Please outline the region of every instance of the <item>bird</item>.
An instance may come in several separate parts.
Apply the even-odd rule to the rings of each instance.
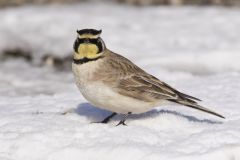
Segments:
[[[85,29],[77,30],[77,37],[73,45],[74,54],[73,52],[72,70],[77,87],[85,98],[93,105],[99,108],[113,112],[101,121],[98,123],[108,123],[110,119],[119,114],[124,115],[117,125],[126,125],[125,120],[132,114],[139,114],[147,112],[158,106],[171,103],[175,103],[202,111],[225,119],[225,117],[213,111],[198,104],[199,99],[181,92],[143,70],[128,59],[110,50],[106,47],[105,43],[101,37],[102,30],[90,29]]]

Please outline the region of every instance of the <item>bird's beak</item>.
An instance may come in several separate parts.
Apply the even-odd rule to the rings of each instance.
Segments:
[[[89,39],[85,39],[84,42],[85,43],[90,43]]]

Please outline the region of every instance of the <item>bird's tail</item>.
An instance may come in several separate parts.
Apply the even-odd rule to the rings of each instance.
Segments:
[[[198,103],[192,100],[186,99],[177,99],[175,100],[170,100],[170,101],[180,104],[184,105],[191,108],[197,109],[210,114],[217,116],[221,118],[224,118],[225,120],[225,117],[209,109],[199,105],[200,104],[196,104]]]

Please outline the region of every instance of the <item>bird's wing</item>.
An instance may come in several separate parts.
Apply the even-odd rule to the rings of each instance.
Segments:
[[[166,100],[180,104],[212,114],[222,118],[224,118],[223,116],[213,111],[199,105],[196,101],[200,101],[200,99],[194,97],[183,93],[175,89],[169,85],[161,81],[155,77],[147,73],[127,59],[115,53],[111,53],[111,56],[105,59],[108,62],[99,68],[101,69],[105,68],[104,71],[98,72],[99,76],[96,77],[103,77],[102,82],[106,83],[112,87],[115,91],[122,95],[148,102],[155,102],[159,100]]]
[[[155,77],[147,73],[140,68],[124,57],[117,54],[111,52],[110,55],[112,56],[107,56],[105,65],[99,68],[105,70],[104,74],[109,74],[107,75],[102,75],[98,77],[111,77],[105,80],[105,82],[111,82],[112,87],[119,93],[123,95],[138,99],[143,101],[147,101],[151,102],[162,99],[167,99],[165,100],[174,99],[172,100],[181,99],[185,99],[190,101],[194,103],[194,100],[200,100],[196,98],[182,93],[176,90],[167,84],[161,81]],[[99,75],[104,72],[99,72]]]
[[[134,74],[133,75],[126,77],[122,77],[124,78],[120,79],[118,84],[117,89],[120,94],[128,96],[145,101],[154,101],[162,99],[178,99],[178,96],[173,90],[166,86],[161,81],[154,78],[153,77],[153,76],[146,74],[142,75]]]

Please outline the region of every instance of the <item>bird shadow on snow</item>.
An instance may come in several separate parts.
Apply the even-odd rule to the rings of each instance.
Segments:
[[[152,118],[163,115],[164,114],[168,114],[172,115],[186,119],[191,122],[203,123],[212,124],[222,124],[222,122],[213,120],[205,119],[199,119],[193,116],[186,115],[178,112],[176,111],[174,111],[162,109],[163,110],[152,110],[148,112],[140,114],[135,115],[131,115],[128,119],[143,119]],[[111,114],[113,112],[111,112],[97,108],[92,105],[89,103],[80,103],[74,111],[76,113],[81,116],[85,116],[87,118],[91,120],[91,122],[97,122],[102,120]],[[114,116],[113,120],[121,120],[122,115],[119,115],[115,117]]]

